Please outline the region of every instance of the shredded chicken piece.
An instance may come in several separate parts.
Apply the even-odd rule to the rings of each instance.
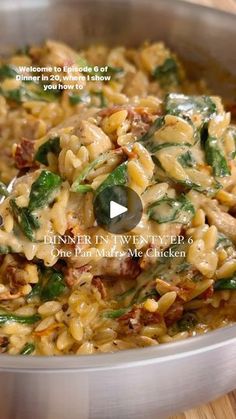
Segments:
[[[0,301],[7,300],[13,300],[25,295],[24,287],[28,284],[37,282],[38,278],[36,273],[37,269],[35,265],[25,263],[17,257],[12,257],[11,255],[7,255],[2,265],[1,270],[1,275],[4,280],[3,284],[5,288],[0,294]]]
[[[124,333],[128,335],[131,334],[139,333],[142,327],[145,326],[156,324],[162,324],[163,322],[162,316],[158,312],[154,312],[152,313],[143,308],[134,307],[132,310],[122,316],[118,319],[120,325],[122,329],[122,333]]]
[[[101,278],[99,277],[93,277],[92,281],[92,285],[98,290],[101,295],[102,298],[105,299],[107,295],[107,292],[104,284]]]
[[[107,277],[121,279],[119,278],[135,279],[140,272],[140,268],[138,262],[127,256],[122,258],[103,258],[100,263],[96,265],[96,274],[103,277]]]
[[[91,266],[87,264],[78,268],[71,267],[67,267],[65,270],[65,280],[68,286],[72,288],[73,287],[80,283],[81,276],[84,272],[88,272],[91,270]]]
[[[165,321],[167,326],[170,326],[177,321],[180,320],[183,314],[183,303],[180,301],[176,301],[169,309],[165,315]]]
[[[215,225],[219,231],[226,235],[229,238],[234,242],[236,243],[236,220],[234,217],[227,213],[222,211],[217,204],[216,201],[211,201],[209,200],[203,204],[203,208],[206,214],[208,221],[210,225]]]

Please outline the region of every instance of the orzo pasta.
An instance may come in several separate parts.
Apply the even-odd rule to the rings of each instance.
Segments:
[[[93,47],[77,52],[67,46],[48,40],[43,46],[33,46],[0,61],[0,152],[0,192],[3,197],[0,206],[1,227],[0,232],[0,351],[12,354],[54,355],[69,354],[92,354],[160,344],[201,334],[235,321],[236,283],[236,129],[230,122],[230,113],[226,112],[220,98],[209,94],[203,81],[193,82],[187,79],[183,66],[177,57],[161,43],[145,44],[136,49]],[[94,198],[107,186],[125,185],[134,190],[142,200],[143,212],[141,220],[132,230],[121,236],[105,231],[95,220],[93,209]],[[81,92],[64,90],[44,92],[40,83],[15,80],[19,66],[64,66],[81,63],[107,67],[110,77],[109,81],[85,81]],[[3,186],[17,174],[11,190]],[[97,240],[104,235],[107,240]]]

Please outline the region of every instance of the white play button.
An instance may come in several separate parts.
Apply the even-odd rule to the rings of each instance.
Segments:
[[[122,205],[121,205],[114,201],[110,201],[110,219],[112,219],[128,211],[128,208]]]
[[[95,197],[93,204],[94,216],[97,224],[105,230],[113,234],[122,234],[130,231],[140,222],[142,215],[142,201],[137,193],[125,185],[115,185],[111,186],[108,186],[101,190]]]

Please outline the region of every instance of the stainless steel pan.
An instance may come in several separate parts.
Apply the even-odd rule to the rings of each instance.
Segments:
[[[81,419],[94,418],[99,419],[160,418],[207,401],[236,387],[236,325],[185,341],[156,347],[128,351],[112,354],[77,357],[13,357],[0,355],[0,419]],[[48,37],[65,41],[76,47],[96,42],[131,45],[137,44],[146,39],[162,39],[175,50],[187,63],[194,78],[205,77],[216,92],[235,99],[236,93],[236,17],[225,13],[172,0],[106,0],[91,0],[85,1],[67,0],[19,0],[11,1],[0,0],[0,53],[7,53],[12,47],[40,41]]]

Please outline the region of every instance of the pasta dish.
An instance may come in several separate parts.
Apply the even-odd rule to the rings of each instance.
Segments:
[[[79,51],[54,41],[47,41],[41,46],[27,47],[0,61],[0,195],[0,352],[11,354],[54,355],[89,354],[162,344],[201,334],[235,322],[236,256],[236,130],[221,98],[211,94],[203,80],[191,81],[178,57],[161,42],[145,43],[138,48],[95,46]],[[138,197],[133,206],[133,213],[138,215],[138,201],[142,207],[137,224],[118,232],[106,227],[106,199],[117,203],[117,187],[128,188]],[[94,210],[95,201],[100,223]]]

